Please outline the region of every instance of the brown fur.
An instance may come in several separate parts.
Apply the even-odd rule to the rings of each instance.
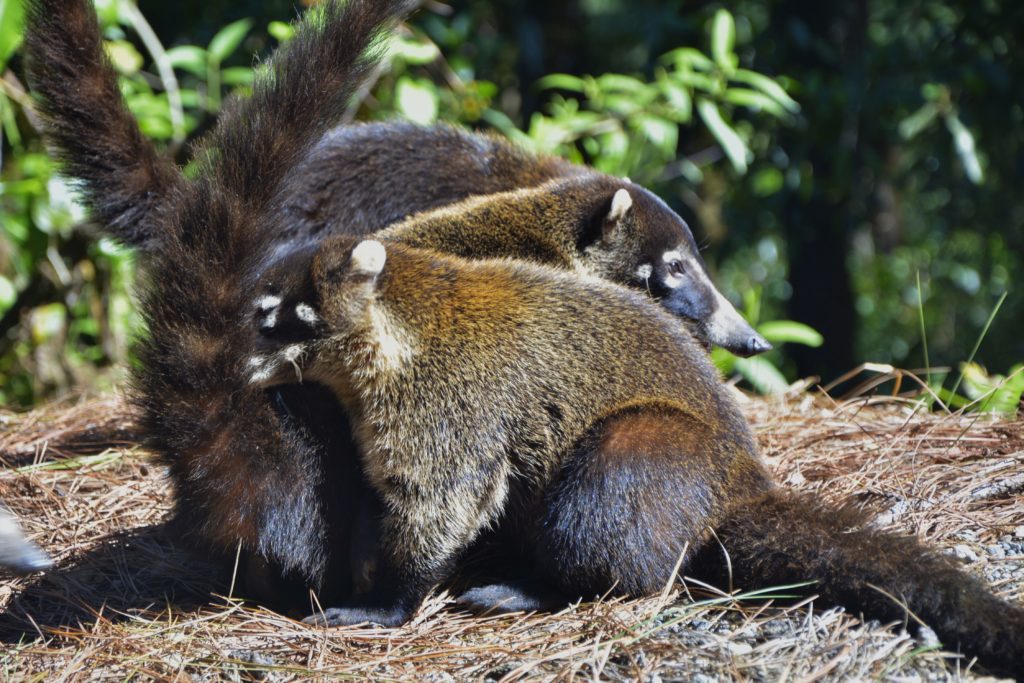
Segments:
[[[1024,608],[1002,602],[944,558],[910,540],[872,530],[863,515],[847,509],[834,510],[774,487],[759,459],[746,424],[703,353],[673,319],[643,297],[595,278],[511,260],[468,261],[403,245],[378,243],[333,237],[316,252],[310,274],[320,325],[318,336],[264,353],[253,361],[253,381],[264,386],[301,377],[330,387],[351,418],[367,478],[382,502],[378,566],[372,591],[358,600],[326,610],[320,619],[334,625],[370,621],[394,625],[407,619],[433,584],[447,579],[467,549],[492,533],[526,552],[524,578],[566,601],[610,592],[642,596],[662,589],[681,555],[684,567],[718,582],[725,578],[716,543],[707,539],[714,529],[732,558],[733,578],[746,588],[813,580],[824,601],[884,619],[898,618],[906,608],[933,627],[946,644],[979,656],[993,671],[1012,672],[1024,659]],[[520,605],[541,604],[529,591],[505,588],[469,592],[466,603],[493,608],[495,595],[512,596]]]

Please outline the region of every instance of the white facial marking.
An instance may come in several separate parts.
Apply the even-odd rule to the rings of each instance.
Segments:
[[[264,318],[261,324],[261,328],[272,328],[277,325],[278,314],[278,310],[274,309]]]
[[[257,306],[260,311],[268,311],[280,305],[282,300],[279,296],[271,295],[267,295],[257,300]]]
[[[639,280],[649,280],[653,272],[653,268],[651,264],[641,264],[636,271],[636,275]]]
[[[312,307],[304,303],[300,303],[296,305],[295,310],[297,317],[304,322],[311,326],[315,325],[320,319]]]
[[[697,262],[691,255],[677,249],[664,252],[662,259],[664,264],[668,264],[674,261],[678,261],[682,263],[684,272],[693,274],[694,277],[700,278],[703,272],[700,266]],[[684,282],[684,275],[668,271],[666,275],[664,284],[672,289],[680,287]]]
[[[381,242],[374,240],[364,240],[353,249],[351,257],[351,266],[356,272],[368,275],[378,275],[382,270],[386,260],[386,251],[384,246]]]
[[[613,197],[610,211],[607,219],[612,222],[617,222],[624,218],[633,205],[633,201],[629,191],[623,188],[618,190]]]

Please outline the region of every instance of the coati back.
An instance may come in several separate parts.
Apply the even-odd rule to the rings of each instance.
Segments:
[[[645,291],[677,315],[694,323],[694,331],[706,341],[745,357],[769,350],[771,345],[753,330],[713,284],[688,225],[656,195],[633,183],[552,157],[532,154],[497,136],[471,133],[447,126],[424,127],[406,123],[373,123],[335,128],[325,135],[288,176],[278,197],[282,242],[293,246],[317,243],[332,234],[362,235],[403,222],[416,224],[421,240],[434,248],[465,256],[488,255],[473,248],[490,240],[500,239],[505,250],[491,249],[490,255],[537,259],[537,246],[559,244],[559,259],[542,252],[540,260],[557,266],[569,261],[590,265],[587,272]],[[611,221],[612,199],[621,188],[627,190],[618,220]],[[446,239],[432,239],[427,232],[434,227],[447,230]],[[629,223],[628,229],[608,234],[618,221]],[[431,216],[418,221],[420,211]]]
[[[746,423],[702,351],[668,314],[639,295],[596,278],[513,260],[470,261],[403,245],[334,237],[317,249],[308,277],[308,300],[283,299],[277,306],[305,305],[318,321],[318,335],[282,346],[266,340],[266,350],[251,360],[253,382],[262,387],[301,378],[329,386],[350,416],[366,475],[382,501],[379,560],[374,587],[361,599],[327,609],[319,619],[329,624],[378,623],[395,625],[408,619],[434,584],[448,579],[463,553],[489,528],[496,527],[533,553],[530,579],[562,594],[562,603],[608,593],[643,595],[660,591],[682,557],[682,571],[696,570],[721,582],[725,573],[717,556],[719,539],[731,558],[732,576],[748,588],[814,579],[823,600],[888,622],[912,614],[930,626],[949,647],[961,647],[995,671],[1017,672],[1024,663],[1024,608],[1000,601],[948,559],[910,539],[873,530],[865,516],[850,509],[832,509],[774,486],[759,458]],[[510,596],[521,605],[540,604],[536,592],[508,584],[473,591],[468,599],[485,607]]]

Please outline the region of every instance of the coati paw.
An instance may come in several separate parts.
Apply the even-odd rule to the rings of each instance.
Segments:
[[[314,626],[327,627],[349,626],[360,624],[372,624],[387,627],[397,627],[408,621],[410,615],[408,611],[400,608],[371,608],[349,607],[332,607],[303,619],[303,623]]]
[[[457,605],[475,613],[499,613],[554,611],[567,607],[571,602],[567,597],[556,591],[524,582],[509,582],[473,587],[459,595],[456,600]]]
[[[248,360],[249,383],[264,386],[281,383],[297,382],[302,383],[302,373],[301,360],[306,351],[305,345],[299,344],[291,344],[276,352],[263,355],[259,354],[251,356]]]

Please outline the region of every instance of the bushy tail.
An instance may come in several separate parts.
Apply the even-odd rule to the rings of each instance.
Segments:
[[[274,53],[269,63],[257,75],[252,97],[232,101],[220,116],[217,126],[203,142],[198,154],[206,154],[207,168],[218,186],[237,195],[250,211],[262,209],[285,175],[306,149],[340,119],[354,94],[377,62],[384,44],[380,39],[387,28],[410,9],[410,0],[331,0],[308,11],[292,39]]]
[[[161,156],[149,140],[143,136],[121,97],[116,74],[105,55],[93,3],[86,0],[29,0],[25,44],[29,78],[34,91],[40,96],[39,109],[47,132],[68,174],[78,180],[94,218],[113,236],[126,244],[145,247],[161,230],[163,211],[183,180],[174,162]]]
[[[851,508],[832,509],[790,491],[774,490],[736,507],[715,530],[730,556],[734,585],[744,587],[783,585],[813,580],[818,583],[812,588],[823,600],[874,619],[891,622],[909,617],[912,626],[916,617],[935,631],[945,648],[977,657],[986,668],[1005,675],[1019,675],[1024,669],[1024,608],[998,599],[983,584],[958,568],[955,561],[923,546],[917,540],[871,529],[865,515]],[[721,554],[719,547],[707,547],[705,555]],[[715,562],[717,558],[705,557],[702,562]]]
[[[326,534],[338,525],[323,523],[335,494],[319,488],[327,481],[354,479],[329,475],[336,454],[330,439],[345,436],[315,429],[336,430],[344,419],[332,397],[305,394],[293,403],[312,406],[310,418],[289,417],[279,398],[249,384],[257,330],[254,318],[259,267],[268,254],[273,236],[260,229],[273,194],[293,163],[336,119],[373,64],[373,45],[404,3],[383,0],[332,0],[308,12],[292,40],[258,73],[252,98],[233,101],[199,149],[199,173],[173,208],[169,234],[150,264],[141,307],[150,332],[138,347],[139,366],[134,374],[135,392],[152,445],[168,464],[176,486],[179,512],[196,520],[196,531],[205,541],[229,550],[236,543],[314,581],[326,572]]]

